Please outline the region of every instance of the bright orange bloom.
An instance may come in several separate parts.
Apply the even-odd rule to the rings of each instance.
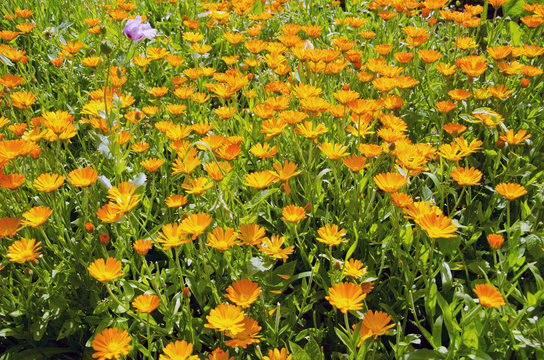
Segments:
[[[239,245],[238,241],[239,234],[235,232],[233,228],[228,228],[224,229],[219,226],[212,231],[208,235],[208,240],[207,245],[221,251],[227,251],[231,246]]]
[[[453,170],[450,174],[455,181],[460,185],[478,185],[480,181],[483,174],[478,170],[473,167],[469,168],[457,168]]]
[[[427,233],[430,238],[449,238],[457,236],[455,233],[457,230],[457,226],[451,223],[453,221],[442,214],[427,213],[422,216],[416,221],[419,226]]]
[[[243,279],[235,282],[225,290],[227,292],[226,296],[230,301],[243,308],[249,308],[250,305],[256,301],[258,297],[261,292],[261,289],[256,282],[253,282],[247,279]]]
[[[21,220],[20,218],[10,217],[2,217],[4,218],[0,218],[0,239],[1,239],[5,237],[12,237],[21,229],[20,224],[21,224]]]
[[[497,308],[506,304],[504,299],[500,292],[496,288],[491,285],[487,284],[477,284],[473,290],[476,294],[480,300],[480,304],[486,307],[490,307]]]
[[[256,224],[243,224],[239,226],[238,230],[240,233],[239,237],[243,244],[246,245],[253,246],[261,244],[262,240],[265,236],[265,232],[264,228]]]
[[[350,276],[355,278],[359,278],[363,276],[367,273],[367,269],[361,261],[356,259],[350,259],[344,263],[343,276]]]
[[[107,258],[106,260],[102,259],[98,259],[91,263],[87,268],[91,276],[102,282],[107,282],[117,278],[124,275],[120,271],[122,267],[122,263],[114,258]]]
[[[175,341],[168,344],[162,349],[163,353],[159,355],[159,360],[197,360],[199,359],[198,355],[191,355],[193,350],[193,344],[189,343],[184,340],[180,341]]]
[[[358,156],[353,154],[353,155],[343,158],[343,162],[351,171],[355,172],[359,172],[370,165],[366,163],[367,159],[363,156]]]
[[[162,233],[159,233],[159,237],[155,240],[159,243],[163,244],[166,251],[172,247],[178,246],[182,244],[191,242],[192,240],[186,237],[187,233],[188,232],[184,231],[178,223],[174,223],[172,224],[167,224],[162,227]]]
[[[418,54],[422,60],[423,60],[427,63],[431,63],[436,61],[440,59],[443,55],[438,51],[434,50],[420,50],[419,49]]]
[[[113,201],[112,208],[113,209],[120,213],[125,213],[129,211],[133,208],[140,202],[142,194],[135,194],[136,186],[131,184],[130,182],[123,182],[117,186],[119,187],[113,187],[109,189],[107,197],[112,201]]]
[[[502,235],[496,234],[489,234],[487,237],[488,242],[490,246],[492,249],[496,249],[500,248],[504,241],[504,239]]]
[[[475,77],[480,75],[486,71],[487,67],[487,59],[483,56],[467,56],[456,60],[456,65],[462,69],[465,73],[471,77]]]
[[[348,282],[341,282],[343,283],[334,284],[333,287],[329,288],[329,295],[324,298],[329,301],[332,305],[338,308],[342,313],[346,313],[350,310],[358,310],[362,309],[363,305],[362,301],[366,298],[366,294],[363,294],[360,286],[356,284]]]
[[[276,348],[269,350],[268,355],[263,357],[262,360],[292,360],[292,355],[287,356],[287,352],[286,348],[282,348],[281,350]]]
[[[285,207],[284,207],[282,211],[283,218],[282,219],[289,222],[295,223],[303,219],[307,218],[304,208],[297,206],[293,205],[289,205]]]
[[[267,187],[277,181],[279,180],[273,171],[268,171],[255,172],[247,174],[244,179],[244,185],[258,189],[262,189]]]
[[[333,144],[326,142],[318,145],[318,147],[321,151],[324,154],[331,160],[336,160],[338,159],[349,155],[349,152],[347,152],[347,146],[345,146],[341,144]]]
[[[92,340],[92,348],[96,351],[92,356],[94,358],[99,358],[97,360],[116,359],[123,355],[127,355],[132,348],[130,344],[131,338],[126,330],[115,328],[106,328]]]
[[[45,222],[48,218],[53,212],[50,208],[46,207],[35,207],[23,213],[22,216],[24,219],[22,222],[23,225],[27,225],[33,227],[37,227]]]
[[[500,183],[495,187],[495,191],[496,191],[507,199],[512,200],[522,196],[526,194],[527,190],[522,185],[515,183]]]
[[[97,178],[97,171],[93,169],[86,167],[88,168],[82,168],[73,170],[68,174],[68,178],[71,183],[75,186],[80,187],[86,187],[96,182]]]
[[[259,249],[264,252],[264,253],[277,259],[281,259],[285,262],[288,257],[288,255],[292,253],[294,249],[294,245],[283,248],[282,247],[285,241],[284,237],[272,235],[270,239],[267,237],[261,238],[261,244],[259,245]]]
[[[413,204],[413,199],[409,194],[395,192],[391,194],[391,198],[394,204],[398,207],[403,208]]]
[[[208,214],[204,213],[196,213],[188,216],[187,218],[183,219],[181,225],[180,224],[181,229],[187,233],[193,234],[193,239],[195,239],[198,235],[202,234],[211,223],[212,219]]]
[[[330,246],[335,246],[347,241],[343,239],[346,233],[345,229],[339,229],[338,225],[333,224],[333,225],[328,224],[318,230],[318,235],[320,236],[315,239]]]
[[[15,92],[11,94],[10,95],[11,98],[13,102],[12,101],[13,106],[14,106],[21,109],[29,109],[31,105],[35,102],[35,100],[38,95],[29,91],[28,92],[18,91],[20,92]]]
[[[136,252],[141,255],[146,255],[148,251],[152,248],[153,244],[151,240],[141,239],[139,239],[133,243],[133,247]]]
[[[395,323],[389,324],[390,320],[391,320],[391,316],[384,312],[378,311],[373,312],[372,310],[368,310],[365,314],[363,320],[363,326],[367,328],[372,336],[376,337],[385,333],[389,329],[395,326]]]
[[[232,335],[236,335],[244,330],[244,325],[243,321],[245,317],[243,311],[239,307],[235,305],[225,304],[220,304],[215,308],[210,311],[210,315],[206,316],[208,323],[204,325],[206,328],[210,328],[215,329],[218,331],[229,331]]]
[[[141,295],[137,297],[136,297],[132,303],[133,307],[138,311],[140,312],[149,313],[156,309],[159,306],[160,300],[156,295],[144,294]]]
[[[39,191],[49,192],[53,191],[57,189],[64,183],[65,177],[58,174],[51,174],[45,173],[36,178],[34,183],[34,187]]]
[[[21,238],[23,239],[13,242],[8,248],[8,253],[7,255],[10,259],[10,261],[21,263],[28,261],[36,262],[40,254],[39,250],[41,249],[40,242],[36,243],[35,239],[31,239]]]
[[[211,188],[213,185],[213,183],[209,178],[205,177],[199,177],[195,179],[188,179],[185,183],[181,185],[182,188],[186,190],[187,193],[192,194],[198,195],[202,195],[204,191]]]
[[[233,336],[228,330],[225,334],[233,339],[225,341],[225,345],[232,347],[241,347],[245,349],[248,345],[260,342],[259,337],[262,336],[257,333],[262,329],[255,320],[247,317],[243,319],[244,330],[240,332]]]
[[[374,179],[375,182],[380,189],[387,192],[395,192],[408,183],[408,179],[400,174],[396,173],[389,172],[387,173],[382,173],[375,176]]]
[[[514,135],[514,131],[512,129],[508,130],[506,134],[502,133],[501,134],[499,138],[510,145],[517,145],[521,144],[526,140],[530,138],[531,136],[530,134],[526,135],[527,134],[527,130],[520,130],[516,133]]]

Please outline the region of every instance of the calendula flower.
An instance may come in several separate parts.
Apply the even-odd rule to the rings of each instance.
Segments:
[[[255,320],[251,318],[246,317],[243,321],[244,329],[240,332],[233,336],[228,330],[225,334],[233,339],[225,341],[225,345],[232,347],[241,347],[245,349],[249,344],[261,342],[261,341],[257,338],[261,336],[258,334],[261,328]]]
[[[412,197],[408,194],[395,192],[391,194],[391,198],[396,207],[402,208],[406,207],[410,205],[414,202]]]
[[[387,330],[395,326],[395,324],[389,324],[390,320],[391,320],[391,316],[384,312],[378,311],[373,312],[372,310],[368,310],[365,314],[363,320],[363,325],[370,330],[371,336],[376,336],[384,334]]]
[[[165,250],[178,246],[182,244],[192,242],[191,238],[187,238],[187,232],[183,230],[181,226],[177,222],[172,224],[167,224],[162,227],[162,231],[159,235],[159,237],[155,240],[159,243],[163,244]]]
[[[28,211],[27,211],[21,215],[24,219],[22,222],[23,225],[27,225],[33,227],[37,227],[44,223],[54,211],[47,207],[41,207],[37,206],[39,207],[34,207]]]
[[[367,273],[367,267],[364,267],[363,263],[359,260],[355,259],[350,259],[344,263],[343,275],[346,276],[350,276],[355,278],[359,278],[363,276]]]
[[[225,251],[229,249],[229,248],[233,246],[238,245],[238,235],[233,228],[228,228],[224,229],[219,226],[212,231],[208,235],[208,240],[207,245],[221,251]]]
[[[292,360],[292,355],[287,355],[287,351],[286,348],[279,349],[275,348],[269,350],[268,355],[263,357],[262,360]]]
[[[144,294],[141,295],[137,297],[136,297],[132,303],[133,307],[138,311],[140,312],[149,313],[156,309],[159,306],[160,300],[156,295]]]
[[[142,239],[138,239],[140,240],[136,240],[133,244],[133,247],[136,252],[141,255],[146,255],[148,251],[152,248],[153,244],[151,240]]]
[[[288,257],[288,255],[292,253],[294,249],[294,245],[283,248],[282,247],[285,241],[284,237],[272,235],[270,239],[268,237],[262,238],[262,242],[259,246],[260,250],[264,252],[264,253],[277,259],[281,259],[285,262]]]
[[[274,183],[278,181],[278,179],[274,172],[267,170],[266,171],[256,172],[251,173],[247,174],[244,178],[244,185],[257,189],[261,189],[265,188]]]
[[[265,236],[265,229],[257,224],[243,224],[239,226],[238,230],[240,233],[239,237],[243,244],[246,245],[253,246],[261,244],[262,240]]]
[[[347,152],[347,146],[345,146],[341,144],[333,144],[325,142],[326,143],[321,143],[318,147],[321,151],[324,154],[331,160],[336,160],[338,159],[349,155],[349,152]]]
[[[112,208],[120,213],[125,213],[129,211],[133,208],[140,202],[141,194],[135,194],[136,186],[131,184],[130,182],[123,182],[117,186],[119,187],[113,187],[108,190],[108,197],[112,202]]]
[[[205,230],[211,223],[212,219],[208,214],[204,213],[198,213],[194,214],[190,214],[187,218],[183,219],[181,225],[180,224],[181,229],[187,233],[193,234],[193,239],[195,239],[198,235],[202,234]]]
[[[184,206],[187,202],[188,201],[186,197],[182,195],[172,195],[166,199],[165,202],[168,207],[179,207]]]
[[[184,340],[172,342],[168,344],[162,349],[163,353],[159,356],[159,360],[197,360],[200,358],[196,355],[191,355],[193,350],[193,344],[189,343]]]
[[[131,338],[126,330],[113,327],[105,329],[93,339],[92,346],[95,352],[92,356],[94,358],[98,358],[98,360],[117,359],[123,355],[127,355],[132,348],[130,344]]]
[[[388,192],[395,192],[408,183],[408,179],[400,174],[396,173],[389,172],[387,173],[382,173],[375,176],[374,179],[375,182],[381,190]]]
[[[230,286],[226,290],[226,297],[231,301],[237,305],[243,308],[248,308],[252,303],[256,301],[261,292],[261,289],[256,282],[253,282],[247,279],[243,279],[235,282]]]
[[[20,224],[21,224],[21,220],[20,218],[10,217],[2,217],[4,218],[0,218],[0,239],[4,238],[5,237],[12,237],[21,229]]]
[[[334,284],[333,287],[329,288],[329,295],[324,298],[329,301],[332,305],[338,308],[342,313],[346,313],[350,310],[360,310],[363,306],[363,302],[367,294],[363,294],[360,286],[356,284],[348,282],[341,282],[343,283]]]
[[[304,208],[297,206],[293,205],[289,205],[282,209],[283,220],[286,221],[290,222],[295,223],[303,219],[307,218]]]
[[[477,284],[473,290],[476,294],[480,300],[480,304],[484,306],[489,307],[497,308],[506,304],[502,295],[496,288],[491,285],[487,284]]]
[[[89,186],[94,183],[97,179],[97,171],[91,168],[84,168],[76,169],[72,171],[68,174],[68,178],[71,183],[75,186],[80,187],[85,187]]]
[[[36,243],[36,239],[29,239],[23,238],[20,240],[16,241],[9,246],[7,255],[10,259],[10,261],[21,263],[28,261],[36,262],[40,254],[39,250],[41,249],[40,242]]]
[[[508,133],[502,133],[498,139],[502,140],[510,145],[517,145],[521,144],[526,140],[530,138],[531,136],[530,134],[526,135],[527,131],[523,129],[514,134],[514,131],[511,129],[506,132]]]
[[[490,234],[487,236],[487,240],[489,244],[492,249],[496,249],[500,248],[504,241],[504,239],[502,235],[496,234]]]
[[[122,266],[121,262],[114,258],[107,258],[106,260],[102,259],[98,259],[93,262],[87,268],[91,276],[102,282],[107,282],[117,278],[124,275],[124,274],[120,272]]]
[[[495,191],[496,191],[507,199],[512,200],[522,196],[526,194],[527,193],[526,189],[522,185],[515,183],[500,183],[495,187]]]
[[[215,308],[210,311],[210,315],[206,316],[208,323],[204,325],[205,327],[215,329],[218,331],[229,331],[232,335],[236,335],[244,330],[244,325],[243,321],[245,317],[243,312],[238,306],[229,304],[220,304]]]
[[[345,229],[339,229],[337,225],[332,225],[328,224],[318,230],[318,235],[320,236],[315,239],[330,246],[334,246],[342,243],[348,241],[343,239],[343,236],[345,236]]]
[[[450,174],[455,181],[460,185],[478,185],[481,179],[483,174],[478,170],[473,167],[469,168],[457,168],[453,170]]]
[[[64,183],[65,177],[58,174],[52,174],[44,173],[39,176],[34,182],[34,187],[40,191],[49,192],[53,191],[57,189]]]
[[[452,220],[442,214],[427,213],[417,220],[417,224],[427,233],[430,238],[450,238],[456,236],[455,231],[457,231],[457,226],[451,223]]]

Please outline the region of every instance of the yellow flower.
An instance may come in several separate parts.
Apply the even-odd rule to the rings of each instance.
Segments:
[[[336,160],[338,159],[349,155],[349,152],[347,152],[347,146],[345,146],[341,144],[333,144],[326,142],[325,143],[321,143],[318,147],[330,160]]]
[[[408,179],[400,174],[396,173],[389,172],[387,173],[382,173],[375,176],[374,179],[375,182],[381,190],[388,192],[395,192],[408,183]]]
[[[491,285],[487,284],[477,284],[473,290],[476,294],[480,300],[480,304],[487,307],[492,307],[497,308],[506,304],[502,295],[496,288]]]
[[[259,246],[260,250],[264,252],[264,253],[277,259],[283,259],[284,263],[288,256],[288,255],[292,253],[294,249],[294,245],[283,248],[282,247],[285,241],[284,237],[272,235],[270,239],[267,237],[263,238],[261,243]]]
[[[235,282],[225,290],[227,292],[226,296],[230,301],[243,308],[248,308],[252,303],[256,301],[258,297],[261,292],[261,289],[256,282],[253,282],[247,279],[243,279]]]
[[[345,234],[345,229],[339,229],[337,225],[332,225],[328,224],[318,229],[318,233],[319,237],[315,238],[319,241],[331,246],[337,245],[347,241],[342,239]]]
[[[225,345],[232,347],[238,347],[247,348],[247,345],[260,342],[261,341],[257,338],[261,336],[257,333],[262,329],[254,319],[245,317],[243,321],[244,329],[240,332],[233,336],[228,330],[225,334],[233,339],[225,341]]]
[[[80,187],[85,187],[90,185],[94,183],[97,179],[97,174],[96,170],[87,167],[85,168],[75,169],[68,174],[68,178],[71,183],[75,186]]]
[[[329,295],[324,298],[329,301],[332,305],[338,308],[342,313],[346,313],[350,310],[360,310],[363,306],[363,302],[367,294],[363,294],[362,290],[360,286],[356,284],[348,282],[341,282],[343,283],[334,284],[333,287],[329,288]]]
[[[98,360],[115,359],[119,358],[122,355],[127,355],[132,348],[130,344],[131,338],[126,330],[115,328],[106,328],[92,340],[92,348],[96,351],[92,356],[94,358],[98,358]]]
[[[346,276],[350,276],[355,278],[359,278],[363,276],[367,273],[367,267],[364,267],[363,263],[359,260],[355,259],[349,259],[349,261],[345,262],[343,271],[343,275]]]
[[[45,222],[48,218],[53,212],[50,208],[46,207],[34,207],[21,215],[24,219],[22,222],[23,225],[28,225],[32,227],[37,227]]]
[[[193,350],[193,344],[189,343],[184,340],[172,342],[168,344],[162,349],[163,353],[159,356],[159,360],[197,360],[200,358],[196,355],[191,355]]]
[[[186,237],[187,233],[181,227],[177,222],[172,224],[167,224],[162,227],[162,232],[156,240],[159,243],[163,244],[165,250],[171,249],[169,248],[173,247],[178,246],[182,244],[191,242],[191,238]]]
[[[243,312],[238,306],[229,304],[220,304],[215,308],[211,310],[210,315],[206,316],[208,323],[204,325],[205,327],[215,329],[218,331],[229,331],[232,335],[236,335],[244,330],[244,325],[243,321],[245,317]]]
[[[52,174],[44,173],[39,176],[34,182],[34,187],[39,191],[49,192],[53,191],[57,189],[64,183],[65,177],[58,174]]]
[[[136,190],[136,186],[131,184],[130,182],[123,182],[117,186],[119,187],[113,187],[108,190],[108,198],[113,201],[112,205],[112,209],[120,213],[125,213],[129,211],[133,208],[140,202],[141,194],[134,194]]]
[[[245,176],[244,181],[244,185],[258,189],[262,189],[267,187],[273,183],[278,181],[278,179],[274,172],[267,170],[266,171],[256,172],[250,173]]]
[[[455,231],[457,231],[457,226],[451,223],[452,220],[442,214],[427,213],[423,215],[420,219],[416,221],[421,228],[426,231],[430,238],[450,238],[456,236]]]
[[[282,209],[283,220],[286,221],[290,222],[295,223],[303,219],[307,218],[304,208],[297,206],[293,205],[289,205]]]
[[[106,260],[102,259],[98,259],[91,263],[87,268],[91,276],[102,282],[107,282],[111,280],[115,279],[123,275],[120,271],[122,266],[121,262],[113,258],[107,258]]]
[[[142,312],[149,313],[156,309],[159,306],[160,300],[156,295],[144,294],[141,295],[135,298],[132,304],[137,311]]]
[[[21,263],[28,261],[36,262],[37,258],[40,256],[40,252],[41,246],[40,247],[41,241],[36,243],[35,239],[29,239],[23,238],[20,240],[15,242],[9,246],[7,255],[10,259],[10,261]]]
[[[279,349],[275,348],[269,350],[268,356],[264,356],[261,360],[292,360],[292,355],[287,356],[287,352],[286,348]]]
[[[212,219],[208,214],[204,213],[195,213],[197,214],[192,214],[183,220],[180,226],[182,231],[188,233],[193,234],[193,239],[195,239],[198,235],[202,234],[205,230],[211,223]]]
[[[453,170],[450,174],[455,181],[460,185],[478,185],[482,177],[482,173],[478,170],[473,167],[469,168],[457,168]]]

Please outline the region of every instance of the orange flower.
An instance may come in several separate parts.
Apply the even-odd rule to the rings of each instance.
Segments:
[[[263,357],[262,360],[292,360],[292,355],[287,356],[287,352],[286,348],[282,348],[281,350],[276,348],[269,350],[268,355]]]
[[[35,102],[35,100],[38,95],[29,91],[28,92],[18,91],[20,92],[15,92],[11,94],[10,95],[11,98],[13,102],[12,101],[13,106],[14,106],[21,109],[29,109],[31,105]]]
[[[80,187],[86,187],[94,183],[97,179],[97,174],[96,170],[87,167],[85,168],[75,169],[68,174],[68,178],[71,183],[75,186]]]
[[[168,207],[180,207],[186,204],[187,203],[187,199],[185,196],[181,195],[172,195],[166,199],[165,202]]]
[[[194,239],[205,231],[206,228],[211,224],[212,218],[208,214],[204,213],[195,213],[197,214],[192,214],[183,220],[180,226],[182,231],[188,233],[193,234],[193,239]]]
[[[427,63],[431,63],[436,61],[440,59],[443,55],[438,51],[434,50],[419,50],[418,53],[421,59]]]
[[[204,191],[213,187],[213,183],[209,178],[205,177],[199,177],[195,179],[188,179],[186,180],[188,181],[181,185],[182,188],[186,190],[187,193],[192,194],[198,195],[202,195]]]
[[[193,350],[193,344],[189,343],[184,340],[172,342],[168,344],[162,349],[163,353],[159,355],[159,360],[197,360],[199,359],[198,355],[191,355]]]
[[[342,239],[345,235],[345,229],[339,229],[337,225],[330,225],[328,224],[318,230],[318,235],[320,236],[315,239],[330,246],[335,246],[347,241]]]
[[[421,218],[416,221],[419,226],[427,233],[430,238],[450,238],[456,236],[455,231],[457,231],[457,226],[451,223],[452,220],[442,214],[426,213]]]
[[[466,130],[466,127],[463,125],[455,123],[448,123],[443,126],[443,129],[451,135],[456,136],[460,134]]]
[[[262,251],[266,254],[276,259],[281,259],[285,262],[288,257],[288,255],[292,253],[294,249],[294,245],[283,248],[282,247],[285,241],[284,237],[272,235],[270,239],[267,237],[262,238],[259,248]]]
[[[44,173],[39,176],[34,182],[34,187],[39,191],[49,192],[53,191],[57,189],[64,183],[65,177],[58,174],[52,174]]]
[[[348,259],[350,260],[344,263],[343,276],[350,276],[355,278],[359,278],[363,276],[367,273],[367,267],[364,267],[363,263],[359,260],[355,259]]]
[[[159,243],[163,244],[165,251],[173,247],[178,246],[182,244],[191,242],[191,238],[186,238],[187,232],[182,229],[177,222],[172,224],[167,224],[162,227],[162,233],[159,233],[159,237],[155,240]]]
[[[158,170],[158,168],[164,164],[164,160],[157,158],[153,158],[140,162],[140,165],[150,172],[154,172]]]
[[[244,185],[257,189],[261,189],[265,188],[279,180],[273,171],[265,170],[267,171],[255,172],[247,174],[244,178]]]
[[[219,226],[212,231],[208,235],[208,240],[207,245],[221,251],[225,251],[229,249],[229,248],[238,244],[237,240],[239,235],[235,232],[233,228],[228,228],[224,229]]]
[[[487,236],[487,240],[489,244],[492,249],[496,249],[500,248],[504,241],[504,237],[498,234],[490,234]]]
[[[289,205],[285,207],[284,207],[282,211],[283,218],[282,219],[289,222],[295,223],[303,219],[307,218],[304,208],[297,206],[293,205]]]
[[[240,239],[244,245],[254,246],[255,245],[259,245],[262,241],[265,236],[265,232],[264,228],[256,224],[244,224],[239,226],[238,230],[240,233]]]
[[[336,160],[338,159],[349,155],[349,152],[347,152],[347,146],[341,145],[343,144],[333,144],[326,142],[325,143],[321,143],[318,147],[321,151],[324,154],[331,160]]]
[[[487,59],[482,56],[466,56],[456,60],[456,65],[462,69],[465,73],[471,77],[475,77],[481,75],[487,68]]]
[[[365,314],[363,320],[363,326],[367,328],[370,332],[371,336],[375,336],[376,337],[385,333],[389,329],[395,326],[395,324],[389,324],[390,320],[391,320],[391,316],[384,312],[378,311],[373,312],[372,310],[368,310]]]
[[[246,317],[243,321],[244,326],[244,330],[240,332],[233,336],[228,330],[225,334],[233,339],[225,341],[225,345],[232,347],[238,347],[247,348],[247,345],[260,342],[261,341],[257,338],[261,336],[257,333],[262,329],[254,319]]]
[[[41,249],[40,242],[36,243],[35,239],[31,239],[21,238],[23,239],[13,242],[8,248],[8,253],[7,255],[10,259],[10,261],[21,263],[28,261],[36,262],[40,254],[39,250]]]
[[[527,193],[526,189],[522,185],[515,183],[500,183],[495,187],[495,191],[496,191],[507,199],[512,200],[522,196],[526,194]]]
[[[140,202],[141,194],[134,194],[136,190],[136,186],[131,184],[130,182],[123,182],[117,186],[119,187],[113,187],[109,189],[107,197],[113,202],[112,209],[120,213],[125,213],[129,211],[133,208]]]
[[[2,217],[4,218],[0,218],[0,239],[4,238],[5,237],[13,237],[21,228],[20,226],[21,220],[20,218],[10,217]]]
[[[324,298],[329,301],[332,305],[338,308],[342,313],[346,313],[350,310],[358,310],[362,309],[363,305],[362,301],[366,298],[366,294],[363,294],[360,286],[356,284],[348,282],[341,282],[343,283],[334,284],[333,287],[329,288],[329,295]]]
[[[93,262],[87,268],[91,276],[102,282],[107,282],[117,278],[124,275],[124,274],[120,272],[122,266],[121,262],[114,258],[107,258],[106,260],[102,259],[98,259]]]
[[[480,181],[483,174],[478,170],[473,167],[469,168],[457,168],[453,170],[450,174],[455,181],[460,185],[478,185]]]
[[[151,240],[141,239],[139,239],[133,243],[133,247],[136,252],[141,255],[146,255],[148,251],[152,248],[153,245]]]
[[[489,307],[497,308],[506,304],[502,295],[496,288],[491,285],[487,284],[477,284],[473,290],[476,294],[480,300],[480,304],[484,306]]]
[[[98,358],[98,360],[115,359],[119,358],[122,355],[127,355],[132,348],[130,344],[131,338],[126,330],[115,328],[106,328],[92,340],[92,348],[96,351],[92,356],[94,358]]]
[[[262,160],[268,158],[273,157],[278,151],[278,147],[276,146],[269,147],[269,144],[265,142],[264,144],[257,144],[251,147],[250,152]]]
[[[374,179],[375,182],[381,190],[388,192],[395,192],[408,183],[408,179],[400,174],[396,173],[389,172],[387,173],[382,173],[375,176]]]
[[[527,130],[519,130],[515,135],[513,129],[509,129],[506,134],[502,132],[499,138],[510,145],[517,145],[521,144],[526,140],[530,138],[531,136],[530,134],[526,135],[527,134]]]
[[[144,294],[141,295],[137,297],[136,297],[132,303],[132,304],[137,311],[146,313],[150,313],[154,310],[159,306],[160,300],[156,295]]]
[[[464,100],[471,96],[471,94],[469,91],[462,89],[455,89],[450,91],[449,90],[448,94],[451,98],[455,100],[460,101]]]
[[[343,163],[352,171],[355,172],[359,172],[370,165],[371,164],[366,164],[367,159],[363,156],[352,155],[343,159]]]
[[[247,279],[243,279],[235,282],[225,290],[227,292],[226,296],[230,301],[243,308],[249,308],[250,305],[257,300],[258,297],[261,292],[261,289],[256,282],[253,282]]]
[[[229,331],[232,335],[236,335],[244,330],[244,325],[243,321],[245,317],[243,311],[239,307],[235,305],[225,304],[220,304],[215,308],[210,311],[210,315],[206,316],[208,323],[204,325],[206,328],[210,328],[215,329],[218,331]]]
[[[403,193],[399,193],[395,192],[391,194],[391,198],[394,204],[398,207],[403,208],[413,204],[413,199],[410,195]]]
[[[28,225],[32,227],[37,227],[45,222],[48,218],[53,212],[50,208],[46,207],[34,207],[21,215],[24,219],[22,222],[23,225]]]

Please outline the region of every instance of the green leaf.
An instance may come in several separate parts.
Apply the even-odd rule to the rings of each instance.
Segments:
[[[310,336],[310,338],[304,349],[307,354],[309,355],[311,360],[323,360],[324,356],[321,348],[314,338]]]
[[[462,337],[462,341],[464,345],[471,349],[477,349],[479,344],[478,337],[478,329],[474,321],[473,321],[463,327]]]
[[[513,18],[517,18],[521,16],[524,11],[523,6],[526,2],[523,0],[511,0],[504,4],[503,4],[502,8],[504,16],[509,16]],[[513,40],[515,39],[515,35],[512,31],[512,25],[510,29]],[[510,25],[515,24],[519,28],[513,20],[509,22]],[[522,43],[518,44],[514,41],[514,46],[520,46]]]
[[[294,359],[301,360],[312,360],[310,356],[299,346],[295,343],[290,341],[289,344]]]
[[[422,360],[437,359],[441,359],[445,358],[439,353],[438,352],[427,349],[418,349],[406,355],[403,359],[404,360]]]

